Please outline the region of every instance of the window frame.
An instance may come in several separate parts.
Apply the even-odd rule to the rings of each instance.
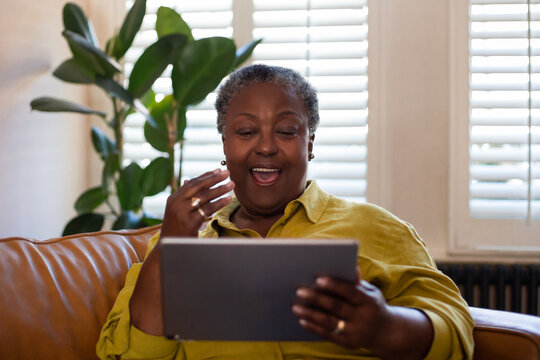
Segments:
[[[469,0],[455,0],[450,3],[450,27],[449,32],[450,40],[449,44],[450,64],[449,80],[450,92],[450,167],[449,212],[449,253],[456,255],[471,255],[506,256],[510,255],[523,256],[536,256],[540,254],[540,245],[538,245],[538,234],[540,234],[540,220],[492,219],[474,219],[469,217],[469,151],[470,147],[469,98]]]

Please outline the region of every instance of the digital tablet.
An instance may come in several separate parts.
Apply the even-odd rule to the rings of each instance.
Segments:
[[[210,239],[188,238],[163,238],[159,244],[161,266],[164,332],[166,336],[180,340],[251,341],[321,341],[319,337],[301,327],[296,316],[291,311],[297,288],[303,285],[312,285],[318,276],[327,275],[355,282],[358,240],[280,239],[266,239],[226,238]]]

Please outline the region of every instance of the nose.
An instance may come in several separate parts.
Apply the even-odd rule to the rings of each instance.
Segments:
[[[278,149],[274,136],[273,132],[269,131],[261,131],[256,148],[256,154],[264,156],[269,156],[273,155],[277,153]]]

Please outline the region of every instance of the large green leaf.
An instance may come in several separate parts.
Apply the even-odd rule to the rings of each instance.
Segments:
[[[82,194],[79,197],[76,201],[74,206],[78,214],[82,214],[90,212],[102,204],[108,197],[108,193],[104,192],[101,186],[97,186],[99,187],[94,187],[87,190]]]
[[[105,160],[105,162],[102,173],[102,189],[105,193],[109,191],[109,187],[111,183],[114,179],[114,174],[118,171],[120,166],[119,161],[119,155],[116,153],[111,153]]]
[[[117,152],[116,145],[115,141],[111,140],[99,127],[92,126],[91,131],[91,136],[94,147],[96,151],[101,157],[104,161],[110,154]]]
[[[145,138],[157,151],[168,152],[170,144],[169,141],[169,129],[167,124],[166,117],[172,118],[173,114],[173,104],[174,98],[172,95],[168,95],[159,102],[154,105],[151,109],[151,116],[154,120],[154,123],[146,122],[144,126],[144,132]],[[183,136],[186,126],[186,107],[181,107],[176,110],[177,111],[176,134],[175,142],[183,138]]]
[[[235,61],[234,59],[233,65],[231,71],[232,71],[238,67],[250,57],[253,51],[258,44],[262,42],[262,39],[258,39],[251,42],[243,46],[236,50]]]
[[[141,26],[146,10],[146,0],[136,0],[125,18],[118,35],[114,41],[114,55],[116,59],[121,59],[131,46],[134,38]]]
[[[65,3],[63,10],[63,21],[65,29],[72,31],[79,34],[87,39],[91,43],[96,47],[99,47],[98,41],[91,22],[87,18],[83,11],[77,4],[71,3]]]
[[[64,230],[62,236],[81,233],[89,232],[93,232],[101,230],[104,222],[104,216],[100,214],[91,213],[87,213],[78,216],[69,221]]]
[[[149,144],[159,151],[165,152],[169,152],[169,140],[167,126],[165,116],[172,116],[173,102],[174,99],[172,95],[168,95],[152,107],[150,112],[152,117],[154,120],[154,124],[146,122],[144,126],[144,135]]]
[[[181,15],[171,8],[162,6],[157,10],[156,31],[159,38],[163,37],[170,34],[182,34],[187,36],[189,42],[195,41],[194,40],[190,26],[182,19]]]
[[[148,110],[139,99],[134,98],[132,94],[119,84],[112,79],[98,75],[96,77],[96,84],[108,93],[109,95],[120,99],[146,117],[147,121],[154,124],[154,121],[150,114]]]
[[[141,189],[141,181],[143,174],[142,168],[136,163],[132,163],[122,170],[116,184],[117,188],[117,193],[120,204],[123,210],[134,210],[141,207],[144,195]]]
[[[102,51],[96,47],[85,38],[74,32],[65,29],[62,34],[67,40],[70,46],[74,58],[89,71],[106,76],[111,77],[116,73],[121,72],[121,66],[113,59],[108,56]]]
[[[172,167],[169,159],[162,157],[158,157],[151,162],[143,171],[142,183],[141,185],[143,193],[147,196],[152,196],[162,191],[166,188],[170,181],[172,174]]]
[[[172,74],[173,93],[177,101],[180,105],[185,106],[198,103],[204,100],[209,93],[214,90],[223,78],[229,73],[235,58],[235,53],[236,49],[234,43],[231,39],[220,37],[210,37],[201,39],[188,44],[178,59],[174,63]]]
[[[145,138],[152,147],[158,151],[167,152],[169,148],[169,141],[167,131],[154,126],[146,122],[144,126],[144,134]]]
[[[187,42],[186,36],[179,34],[172,34],[160,38],[153,44],[146,48],[134,65],[133,69],[130,75],[128,90],[136,97],[144,95],[156,80],[163,72],[169,64],[173,62],[181,51],[184,46]]]
[[[156,93],[150,88],[140,99],[143,105],[148,109],[152,108],[156,103]]]
[[[86,114],[94,114],[103,117],[107,116],[103,112],[91,109],[83,105],[78,104],[68,101],[60,99],[49,97],[40,97],[32,100],[31,105],[32,110],[35,110],[49,112],[72,112]]]
[[[133,95],[129,92],[121,85],[112,79],[107,77],[99,76],[99,74],[96,78],[96,84],[104,90],[111,96],[118,98],[130,106],[134,106],[134,99]]]
[[[76,60],[72,58],[65,61],[53,72],[53,75],[59,79],[67,82],[74,83],[90,84],[95,82],[95,73],[91,71],[81,64]]]
[[[186,107],[179,107],[178,111],[177,112],[177,136],[176,140],[177,142],[184,139],[184,133],[187,126],[187,119],[186,115],[187,109]]]
[[[112,226],[112,230],[135,229],[141,227],[142,223],[142,216],[137,214],[132,211],[125,211],[116,219]]]

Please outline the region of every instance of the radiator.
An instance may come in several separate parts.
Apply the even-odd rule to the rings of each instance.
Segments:
[[[470,306],[510,311],[535,315],[540,315],[540,305],[538,300],[540,291],[540,264],[503,264],[481,263],[456,263],[442,262],[437,264],[438,268],[458,285],[462,295]]]

